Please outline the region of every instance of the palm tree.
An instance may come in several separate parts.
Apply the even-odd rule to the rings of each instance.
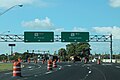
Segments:
[[[58,50],[58,54],[62,60],[65,60],[66,58],[66,50],[63,48],[62,48]]]

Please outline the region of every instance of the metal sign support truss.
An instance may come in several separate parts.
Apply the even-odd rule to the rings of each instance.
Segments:
[[[112,61],[112,56],[113,52],[112,49],[112,34],[110,35],[90,35],[89,38],[89,42],[110,42],[110,48],[111,58],[110,56],[111,59],[111,63]],[[0,35],[0,42],[24,42],[24,35]],[[59,35],[55,35],[54,37],[54,41],[57,42],[61,42],[61,36]]]

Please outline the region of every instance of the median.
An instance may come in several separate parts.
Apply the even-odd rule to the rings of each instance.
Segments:
[[[0,63],[0,72],[5,71],[7,71],[12,70],[13,64],[14,63]]]

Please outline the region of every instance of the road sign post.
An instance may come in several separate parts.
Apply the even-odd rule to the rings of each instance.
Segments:
[[[89,32],[61,32],[61,42],[89,42]]]
[[[9,44],[8,46],[12,47],[11,48],[11,56],[13,53],[13,47],[16,45],[14,44]]]
[[[54,42],[54,32],[24,32],[24,42]]]

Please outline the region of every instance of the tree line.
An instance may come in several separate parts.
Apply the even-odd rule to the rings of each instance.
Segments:
[[[90,46],[89,43],[85,42],[87,43],[74,42],[66,45],[66,49],[64,48],[62,48],[58,50],[58,54],[62,60],[69,60],[70,58],[70,56],[72,56],[80,58],[86,57],[89,58],[91,48],[90,50]]]

